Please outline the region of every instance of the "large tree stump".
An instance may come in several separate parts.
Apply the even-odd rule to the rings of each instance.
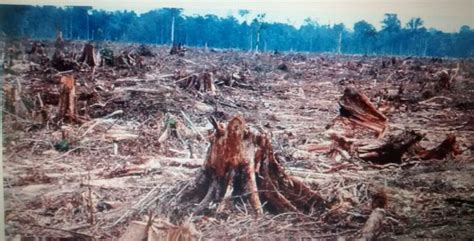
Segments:
[[[274,212],[283,212],[290,211],[294,212],[321,213],[326,207],[326,202],[320,195],[298,180],[285,173],[284,169],[274,156],[270,138],[265,134],[247,127],[245,121],[240,117],[235,117],[226,126],[211,119],[215,132],[210,140],[211,144],[208,150],[208,154],[204,164],[193,184],[183,191],[179,198],[180,202],[190,202],[196,205],[191,212],[198,214],[205,212],[220,211],[228,208],[230,204],[248,200],[256,215],[262,214],[264,209]],[[216,210],[210,209],[210,203],[219,204]]]
[[[91,44],[85,44],[83,50],[81,57],[79,58],[79,62],[85,63],[90,67],[92,68],[91,77],[91,79],[94,79],[95,72],[98,61],[96,60],[95,49],[93,45]]]
[[[91,44],[85,44],[83,50],[81,57],[79,58],[79,62],[84,62],[89,66],[93,68],[97,65],[97,61],[96,60],[94,46]]]
[[[383,136],[387,127],[387,118],[384,114],[377,110],[375,106],[371,103],[367,96],[353,88],[349,87],[345,89],[344,93],[339,102],[340,108],[340,116],[349,120],[353,123],[368,128],[377,132],[380,139]]]

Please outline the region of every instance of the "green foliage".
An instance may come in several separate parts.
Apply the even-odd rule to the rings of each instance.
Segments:
[[[417,17],[411,19],[402,25],[396,14],[387,13],[382,20],[382,28],[379,32],[370,24],[363,20],[355,23],[352,31],[342,24],[322,25],[308,17],[300,28],[284,23],[267,23],[264,14],[258,14],[252,19],[248,10],[239,10],[238,16],[243,22],[232,16],[222,18],[214,15],[196,16],[183,16],[183,9],[169,8],[157,9],[138,15],[132,11],[118,11],[112,12],[83,7],[22,6],[10,5],[0,5],[0,30],[10,37],[29,37],[39,39],[54,39],[56,31],[62,31],[64,38],[73,40],[118,41],[154,44],[171,44],[171,21],[175,17],[175,42],[197,47],[234,48],[244,50],[255,49],[258,41],[260,50],[327,52],[336,52],[341,35],[342,53],[361,54],[381,54],[435,56],[466,57],[474,57],[474,31],[468,26],[462,26],[458,33],[446,33],[433,29],[427,30],[422,19]]]
[[[60,141],[55,144],[54,143],[54,148],[58,151],[63,152],[68,151],[70,147],[69,142],[66,140],[64,139]]]

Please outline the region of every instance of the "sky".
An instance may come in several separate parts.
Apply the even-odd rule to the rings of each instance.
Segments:
[[[230,15],[238,17],[238,9],[247,9],[251,12],[246,19],[250,20],[260,13],[266,13],[265,21],[288,23],[299,27],[308,16],[320,24],[327,24],[344,23],[346,27],[352,28],[354,23],[360,20],[365,20],[380,29],[384,13],[396,13],[404,26],[411,17],[421,17],[424,21],[424,25],[428,28],[432,27],[447,32],[457,32],[463,24],[474,28],[474,0],[311,0],[279,0],[273,1],[265,0],[261,1],[239,0],[177,0],[173,1],[145,0],[53,0],[0,0],[0,3],[44,5],[82,5],[107,10],[132,10],[138,13],[143,13],[153,9],[164,7],[176,7],[183,8],[185,15],[197,15],[213,14],[223,17]]]

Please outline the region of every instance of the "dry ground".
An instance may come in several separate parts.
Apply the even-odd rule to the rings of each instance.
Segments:
[[[267,213],[257,219],[244,207],[215,216],[194,216],[190,218],[202,238],[286,239],[352,237],[359,231],[370,213],[371,190],[383,188],[389,197],[382,237],[461,239],[474,238],[474,164],[472,156],[474,139],[473,108],[474,85],[473,62],[463,60],[453,90],[433,91],[424,95],[419,83],[434,81],[436,72],[442,69],[454,69],[460,60],[445,60],[441,63],[434,63],[429,59],[397,59],[397,63],[382,68],[382,61],[390,62],[392,58],[314,54],[253,54],[230,51],[209,51],[191,48],[184,57],[170,56],[166,47],[151,47],[158,56],[146,58],[147,67],[118,69],[111,67],[99,67],[92,81],[87,71],[75,73],[78,93],[94,93],[94,97],[82,103],[80,113],[89,116],[89,121],[78,124],[50,122],[46,127],[31,117],[18,117],[3,111],[4,179],[7,236],[12,237],[17,234],[52,237],[96,238],[110,240],[120,237],[131,220],[147,220],[142,216],[152,213],[159,219],[174,221],[172,209],[178,207],[163,200],[169,200],[177,183],[190,180],[204,159],[212,126],[207,119],[211,115],[223,123],[236,115],[242,115],[249,124],[272,134],[275,151],[285,159],[284,165],[290,174],[300,177],[334,204],[323,217],[292,213],[274,214]],[[308,151],[308,145],[328,142],[331,131],[353,132],[356,139],[377,143],[406,129],[415,130],[425,135],[420,145],[433,148],[451,133],[455,134],[462,151],[460,155],[442,160],[421,161],[414,158],[405,158],[402,165],[394,164],[383,166],[372,165],[357,158],[338,156],[331,158],[327,154]],[[388,111],[389,129],[383,140],[379,140],[368,130],[339,125],[327,130],[326,126],[339,114],[338,100],[348,85],[353,85],[378,104],[381,100],[393,107]],[[32,111],[38,108],[37,93],[41,95],[52,117],[57,111],[52,99],[48,105],[48,96],[57,94],[58,86],[43,69],[30,70],[31,62],[17,60],[11,70],[5,71],[5,83],[21,84],[23,98],[31,103]],[[213,70],[214,81],[234,75],[242,79],[243,86],[218,86],[215,93],[179,88],[175,82],[184,76]],[[176,120],[181,125],[179,138],[171,136],[165,140],[159,140],[170,121]],[[55,147],[64,137],[69,145],[68,151],[60,152]],[[393,99],[402,83],[408,85],[401,99]],[[131,167],[141,167],[135,172],[125,171]],[[125,45],[114,45],[114,49],[122,49]],[[428,99],[434,96],[444,96],[437,99]]]

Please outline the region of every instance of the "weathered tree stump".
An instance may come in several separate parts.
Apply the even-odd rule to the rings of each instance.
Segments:
[[[58,115],[61,120],[65,120],[71,122],[75,122],[78,120],[77,115],[76,105],[75,84],[75,79],[71,76],[63,76],[60,80],[60,85],[61,85],[60,89],[59,106],[59,115]]]
[[[212,74],[208,72],[204,72],[200,74],[194,74],[181,79],[177,81],[179,86],[184,89],[190,89],[190,88],[203,92],[209,92],[213,93],[216,91],[216,87],[215,87]]]
[[[65,45],[64,38],[63,40],[63,35],[61,31],[58,31],[56,37],[55,43],[54,44],[55,48],[59,50],[64,51]]]
[[[170,55],[177,55],[182,57],[183,56],[184,56],[186,50],[182,45],[181,43],[175,44],[177,43],[173,43],[172,47],[170,51]]]
[[[93,68],[97,65],[97,61],[96,60],[94,46],[91,44],[85,44],[83,50],[81,57],[79,58],[79,62],[84,62],[89,66]]]
[[[185,189],[179,197],[180,202],[190,202],[196,205],[192,211],[196,214],[215,211],[219,212],[228,208],[230,204],[248,200],[256,215],[262,214],[264,209],[273,212],[287,212],[285,211],[312,213],[321,213],[326,207],[326,202],[317,192],[312,190],[302,182],[286,174],[284,169],[274,155],[270,138],[265,134],[246,126],[245,121],[240,117],[234,117],[227,126],[212,119],[210,120],[216,130],[210,140],[211,144],[208,150],[208,154],[203,166],[194,182]],[[219,205],[214,211],[209,207],[211,203]]]
[[[353,88],[349,87],[345,89],[344,93],[339,102],[340,108],[340,117],[345,118],[358,125],[368,128],[377,132],[379,137],[379,138],[383,137],[387,127],[387,118],[384,114],[377,110],[375,106],[371,103],[367,96]]]

